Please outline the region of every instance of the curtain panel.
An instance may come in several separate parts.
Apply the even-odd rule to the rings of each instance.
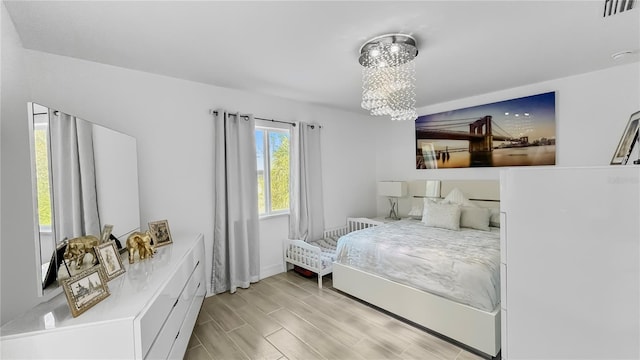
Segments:
[[[49,117],[51,156],[52,195],[53,199],[55,238],[59,241],[85,235],[100,235],[101,230],[98,210],[94,156],[92,124],[59,111],[51,111]]]
[[[321,125],[300,122],[297,126],[292,129],[290,163],[291,172],[290,183],[290,209],[289,238],[308,241],[322,238],[324,227],[324,216],[322,182],[321,155]]]
[[[257,191],[257,167],[255,133],[255,121],[252,115],[242,115],[229,113],[223,110],[215,110],[214,115],[214,218],[212,277],[211,290],[215,294],[227,291],[235,292],[238,287],[246,288],[259,280],[260,263],[259,258],[259,233]]]

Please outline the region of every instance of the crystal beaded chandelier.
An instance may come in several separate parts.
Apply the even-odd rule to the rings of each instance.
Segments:
[[[360,49],[359,63],[363,66],[363,94],[361,106],[373,115],[390,115],[392,120],[415,120],[417,116],[415,105],[415,65],[414,60],[418,53],[416,41],[413,37],[403,34],[385,34],[374,38],[366,42]]]

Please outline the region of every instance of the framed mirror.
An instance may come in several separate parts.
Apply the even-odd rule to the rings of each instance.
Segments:
[[[34,205],[36,256],[38,267],[38,287],[41,296],[60,291],[59,280],[73,275],[93,265],[94,261],[91,254],[83,254],[84,261],[75,260],[72,265],[65,256],[67,240],[81,236],[92,235],[100,239],[103,226],[113,224],[112,235],[124,244],[129,233],[140,230],[137,158],[137,147],[135,138],[76,117],[35,103],[29,103],[29,124]]]

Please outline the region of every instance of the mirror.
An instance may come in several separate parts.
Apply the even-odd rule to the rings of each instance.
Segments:
[[[124,245],[127,236],[132,232],[140,230],[136,139],[132,137],[35,103],[29,103],[29,122],[36,233],[36,253],[38,268],[38,285],[41,290],[39,295],[43,296],[59,288],[59,281],[93,265],[92,255],[84,254],[83,261],[76,260],[71,264],[63,259],[67,240],[84,235],[93,235],[100,239],[102,230],[106,225],[113,225],[111,234]]]

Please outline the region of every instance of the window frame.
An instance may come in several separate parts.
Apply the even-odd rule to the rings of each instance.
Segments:
[[[273,211],[271,201],[271,158],[270,154],[271,146],[269,139],[269,133],[286,133],[289,139],[289,156],[291,153],[291,148],[290,144],[291,136],[291,128],[286,124],[282,124],[264,121],[256,120],[256,123],[254,132],[263,131],[263,160],[264,190],[265,212],[260,214],[260,209],[258,209],[260,219],[284,215],[289,215],[290,211],[290,207],[282,210]],[[257,149],[256,147],[256,161],[257,159]],[[289,170],[291,165],[289,162]],[[255,171],[259,171],[257,167]],[[289,199],[289,205],[291,200]]]

